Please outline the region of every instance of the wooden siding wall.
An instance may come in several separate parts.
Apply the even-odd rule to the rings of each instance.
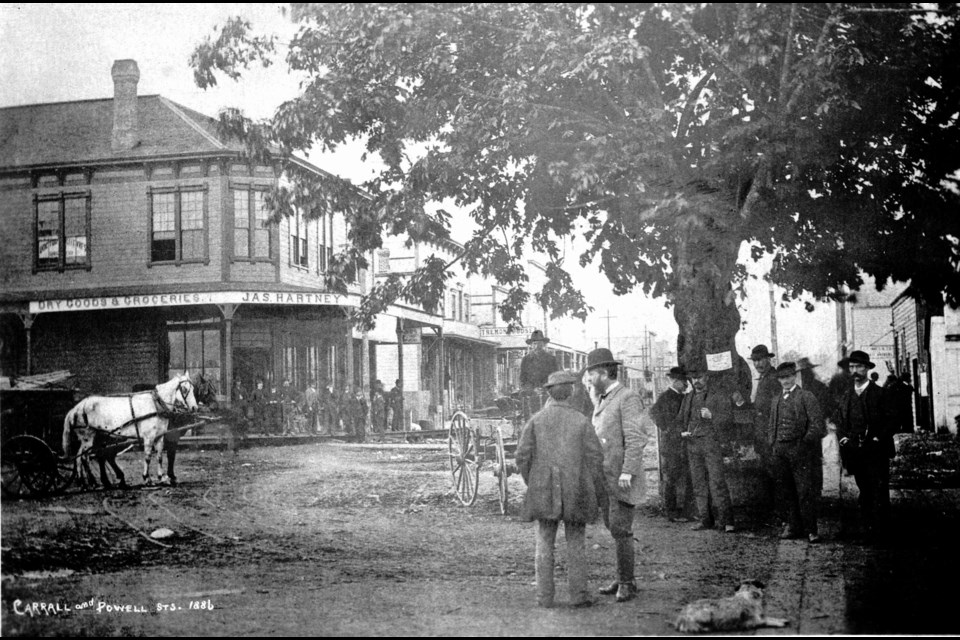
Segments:
[[[160,341],[164,326],[154,315],[141,311],[126,312],[84,312],[40,314],[33,326],[33,342],[34,372],[45,372],[67,369],[74,374],[74,382],[81,393],[125,393],[131,391],[132,384],[139,382],[157,384],[160,380]]]

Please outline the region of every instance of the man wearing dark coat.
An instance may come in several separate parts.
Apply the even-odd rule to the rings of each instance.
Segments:
[[[624,602],[636,597],[634,537],[633,531],[634,509],[642,500],[645,492],[645,477],[642,458],[643,450],[653,433],[654,426],[638,395],[619,382],[618,375],[621,362],[614,360],[610,349],[600,348],[588,353],[586,375],[596,397],[593,425],[603,450],[603,467],[608,499],[607,508],[603,510],[604,521],[615,542],[618,579],[600,589],[600,593],[607,595],[616,594],[616,602]]]
[[[826,384],[817,379],[813,371],[817,364],[812,364],[808,358],[800,357],[796,364],[800,385],[803,389],[811,392],[816,397],[824,419],[831,419],[836,410],[835,402]],[[813,484],[814,490],[818,495],[822,495],[823,485],[823,452],[822,445],[814,450],[815,459],[812,465]]]
[[[405,430],[402,417],[403,412],[402,408],[403,402],[403,398],[400,379],[396,379],[394,388],[389,391],[387,395],[387,408],[391,413],[391,431],[400,431]]]
[[[847,358],[840,361],[839,366],[848,368],[853,382],[839,401],[837,432],[844,466],[853,473],[860,493],[859,500],[862,522],[868,536],[878,533],[889,513],[889,459],[895,456],[893,437],[894,429],[887,402],[882,389],[867,377],[869,370],[875,367],[867,353],[855,349]]]
[[[752,349],[750,357],[759,376],[753,403],[754,413],[754,442],[757,455],[760,457],[764,475],[764,490],[767,508],[771,507],[774,501],[775,473],[767,430],[769,423],[769,414],[772,402],[780,392],[780,386],[776,377],[772,360],[775,354],[771,353],[766,346],[761,344]]]
[[[692,514],[693,507],[689,467],[686,454],[686,449],[681,436],[682,424],[679,418],[680,409],[687,385],[686,373],[682,367],[672,367],[668,374],[670,385],[659,397],[650,410],[650,415],[659,430],[659,449],[661,465],[663,508],[671,521],[685,518]]]
[[[386,397],[383,388],[383,383],[379,380],[375,380],[371,392],[370,408],[371,424],[373,431],[382,436],[386,429],[387,417],[387,412]]]
[[[732,504],[724,472],[721,445],[722,431],[732,424],[733,417],[730,397],[725,392],[710,389],[705,366],[688,367],[688,373],[694,389],[684,396],[680,411],[680,419],[683,425],[681,435],[686,442],[688,458],[698,513],[699,521],[692,529],[697,530],[709,529],[714,525],[711,510],[711,501],[718,511],[719,525],[727,532],[735,531]]]
[[[806,535],[812,544],[820,541],[817,523],[817,508],[819,496],[813,485],[814,477],[811,467],[814,462],[819,460],[815,450],[820,448],[826,429],[820,405],[813,393],[797,385],[797,371],[794,363],[786,362],[778,366],[776,372],[782,391],[772,402],[768,430],[776,475],[777,503],[786,524],[780,535],[780,539],[790,539]]]
[[[588,606],[592,603],[588,595],[585,538],[586,524],[597,520],[604,484],[602,468],[603,457],[599,441],[589,420],[570,404],[574,386],[579,380],[575,374],[561,371],[550,374],[545,386],[550,398],[546,406],[531,418],[522,431],[516,454],[516,464],[527,486],[522,513],[525,520],[538,522],[535,561],[538,606],[551,607],[554,603],[554,547],[559,522],[563,521],[566,543],[569,601],[572,606]]]
[[[526,343],[531,346],[531,350],[523,357],[520,367],[519,379],[522,390],[531,390],[543,386],[551,373],[560,370],[556,358],[545,350],[546,345],[549,341],[540,330],[534,330]]]

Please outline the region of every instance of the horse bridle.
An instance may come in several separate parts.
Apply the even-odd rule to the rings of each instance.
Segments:
[[[174,407],[180,406],[184,409],[189,409],[188,398],[189,394],[194,391],[194,386],[190,380],[183,380],[178,384],[177,393],[174,397]],[[186,392],[184,389],[185,385],[187,388]]]

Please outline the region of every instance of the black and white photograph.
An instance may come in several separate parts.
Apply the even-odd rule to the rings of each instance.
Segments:
[[[960,635],[954,580],[960,566],[960,3],[616,3],[70,4],[0,3],[0,636],[343,636]]]

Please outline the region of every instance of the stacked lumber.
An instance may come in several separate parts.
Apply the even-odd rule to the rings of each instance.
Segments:
[[[19,390],[32,389],[41,389],[48,388],[61,387],[74,375],[68,370],[61,370],[47,373],[21,377],[17,378],[15,388]]]

